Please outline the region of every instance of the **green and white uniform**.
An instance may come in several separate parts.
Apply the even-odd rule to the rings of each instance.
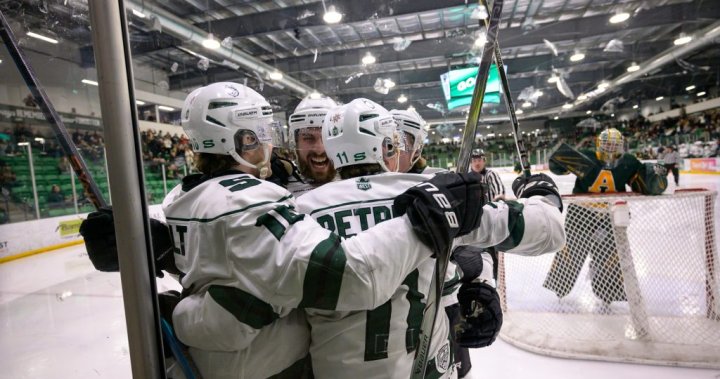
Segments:
[[[424,307],[426,301],[435,262],[430,260],[424,262],[414,271],[401,279],[402,284],[394,288],[394,293],[389,301],[368,311],[352,312],[336,312],[308,307],[306,311],[311,328],[311,352],[313,370],[316,378],[407,378],[410,374]],[[315,218],[321,225],[343,237],[352,237],[365,230],[375,230],[374,225],[384,226],[393,221],[395,216],[392,207],[394,198],[412,186],[433,177],[429,175],[387,173],[329,183],[302,196],[298,201],[298,210]],[[539,197],[516,202],[499,202],[484,206],[481,227],[459,239],[458,243],[485,246],[505,245],[510,253],[533,255],[554,251],[564,243],[561,215],[556,208]],[[445,312],[439,312],[430,352],[430,363],[426,378],[454,377],[454,369],[448,343],[449,327]],[[398,253],[396,248],[383,249],[373,245],[373,254],[394,257]],[[411,234],[403,229],[392,230],[393,238],[406,238]]]
[[[239,172],[231,172],[216,178],[188,180],[171,191],[163,202],[163,210],[175,244],[176,266],[184,273],[179,280],[190,295],[180,302],[173,313],[174,328],[180,340],[191,347],[191,353],[205,378],[266,378],[281,374],[296,377],[292,370],[303,368],[301,362],[308,354],[309,332],[300,308],[344,311],[373,309],[387,302],[406,277],[431,256],[431,252],[414,235],[407,217],[396,218],[353,238],[342,240],[319,225],[311,218],[297,213],[294,197],[283,188]]]

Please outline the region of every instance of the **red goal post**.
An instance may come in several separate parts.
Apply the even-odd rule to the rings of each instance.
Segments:
[[[563,196],[567,244],[561,252],[533,258],[504,255],[500,261],[498,283],[505,315],[501,338],[514,345],[537,353],[560,357],[698,367],[720,368],[720,282],[715,219],[716,192],[703,189],[684,189],[668,195],[648,196],[631,193],[575,195]]]

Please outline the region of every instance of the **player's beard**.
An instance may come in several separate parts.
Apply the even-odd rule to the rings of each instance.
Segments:
[[[304,157],[300,154],[298,154],[298,164],[300,172],[304,177],[309,179],[316,184],[324,184],[333,180],[337,174],[332,161],[324,152],[321,154],[309,153]]]

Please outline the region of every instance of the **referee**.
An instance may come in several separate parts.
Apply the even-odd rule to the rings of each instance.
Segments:
[[[672,173],[676,186],[680,185],[679,184],[679,171],[677,166],[679,163],[680,158],[679,154],[675,150],[673,146],[667,146],[665,149],[665,153],[662,158],[663,164],[667,171],[666,176],[667,178],[667,173]]]
[[[486,159],[484,151],[480,148],[472,149],[471,156],[471,162],[470,167],[472,172],[479,174],[482,182],[487,184],[489,194],[488,199],[492,201],[500,200],[504,200],[506,191],[499,175],[495,172],[486,168]]]

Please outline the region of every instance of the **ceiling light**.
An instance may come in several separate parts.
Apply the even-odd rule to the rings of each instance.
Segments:
[[[553,75],[549,77],[547,81],[549,83],[556,83],[558,81],[558,77],[554,75]]]
[[[554,120],[558,120],[559,118],[559,116],[555,116],[554,119]]]
[[[159,105],[157,109],[169,112],[175,111],[175,108],[167,106],[161,105]]]
[[[482,5],[480,5],[476,8],[475,8],[471,14],[470,18],[473,19],[480,20],[484,20],[488,18],[489,16],[486,7]]]
[[[460,127],[459,132],[462,132],[464,130],[461,128]]]
[[[609,87],[609,83],[604,81],[599,84],[598,83],[598,88],[601,89],[605,89]]]
[[[136,100],[136,105],[140,105],[141,106],[146,104],[145,102],[140,100]]]
[[[335,24],[341,21],[342,17],[342,14],[338,12],[334,5],[330,5],[326,11],[323,16],[323,19],[326,23],[331,24]]]
[[[664,97],[662,96],[658,96],[660,97],[656,97],[655,101],[656,99],[656,101],[660,101],[664,99]]]
[[[208,48],[206,49],[214,50],[220,47],[220,42],[214,38],[213,33],[209,33],[207,38],[202,43],[203,47]]]
[[[706,92],[704,91],[700,91],[702,92],[699,92],[695,95],[698,97],[700,97],[706,95]]]
[[[693,39],[692,36],[686,35],[682,33],[681,33],[678,38],[673,41],[674,45],[683,45],[688,43]]]
[[[695,89],[696,87],[695,85],[691,85],[685,88],[686,91],[691,91]]]
[[[580,52],[576,52],[570,57],[570,61],[575,62],[577,62],[582,60],[585,58],[585,54]]]
[[[640,67],[637,63],[633,62],[632,63],[627,69],[627,72],[634,72],[639,70],[640,68]]]
[[[18,145],[16,146],[29,146],[29,142],[20,142],[16,144]]]
[[[320,99],[322,96],[319,92],[315,91],[314,91],[308,96],[312,99]]]
[[[98,86],[98,83],[99,82],[86,79],[82,79],[81,82],[84,84],[96,86]]]
[[[398,97],[397,101],[400,103],[403,103],[407,102],[408,99],[407,98],[404,94],[402,94]]]
[[[613,113],[612,112],[611,117],[615,117],[615,114]]]
[[[638,109],[639,106],[637,104],[633,105],[632,109],[633,108],[634,109]]]
[[[407,109],[407,111],[415,111],[415,107],[411,106],[410,105]]]
[[[565,104],[561,107],[564,109],[569,109],[573,107],[573,105],[568,103]]]
[[[592,113],[592,111],[591,110],[587,110],[586,113],[587,115],[588,113],[588,115]]]
[[[27,35],[27,36],[45,41],[53,44],[57,44],[58,42],[57,40],[49,37],[45,36],[32,32],[28,32]]]
[[[395,87],[396,83],[390,79],[384,79],[383,81],[383,85],[384,87],[389,89]]]
[[[376,62],[376,58],[369,52],[367,52],[365,56],[361,59],[363,65],[370,65],[375,63]]]
[[[584,94],[582,94],[578,96],[578,100],[583,101],[587,99],[588,97],[588,95]]]
[[[132,9],[132,13],[137,17],[143,19],[147,16],[142,12],[136,9]]]
[[[629,19],[630,15],[630,14],[626,12],[622,12],[616,14],[611,17],[610,16],[609,22],[614,24],[623,22]]]
[[[2,63],[2,59],[0,59],[0,65]]]
[[[597,95],[598,94],[605,92],[607,87],[600,87],[594,91]]]
[[[522,114],[525,112],[521,109],[517,110],[516,113],[517,115]]]
[[[527,101],[526,101],[520,105],[524,108],[528,108],[532,106],[532,103]]]
[[[275,70],[270,73],[269,72],[269,77],[271,80],[278,81],[282,79],[283,78],[283,74],[279,71],[276,68]]]

